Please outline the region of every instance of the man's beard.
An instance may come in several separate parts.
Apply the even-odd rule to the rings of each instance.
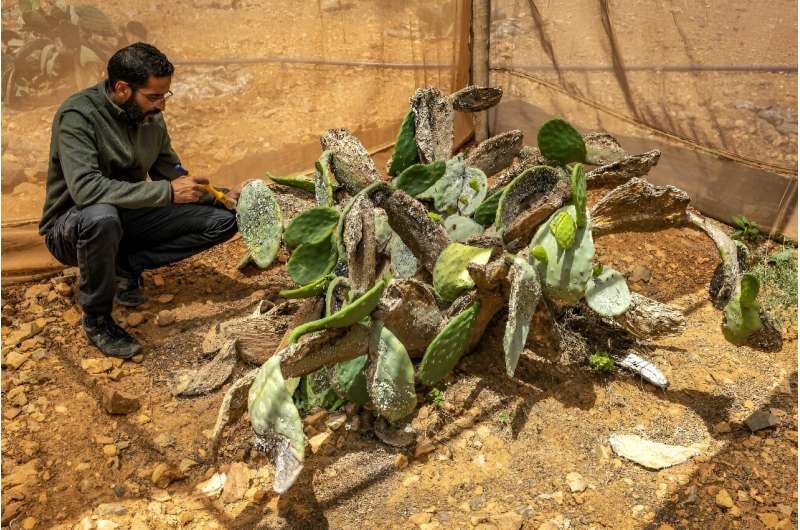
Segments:
[[[125,113],[126,116],[129,121],[134,124],[141,124],[151,117],[156,115],[162,112],[158,109],[156,109],[146,112],[148,113],[143,112],[135,100],[135,93],[133,93],[128,100],[120,106]]]

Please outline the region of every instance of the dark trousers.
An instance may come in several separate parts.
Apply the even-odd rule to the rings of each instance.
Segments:
[[[218,207],[193,204],[171,205],[163,207],[135,209],[124,209],[106,204],[97,204],[80,209],[73,207],[60,216],[45,235],[45,242],[52,255],[63,264],[80,267],[80,290],[79,301],[85,312],[92,315],[111,314],[118,276],[137,278],[144,269],[152,269],[181,260],[229,239],[238,231],[234,213]]]

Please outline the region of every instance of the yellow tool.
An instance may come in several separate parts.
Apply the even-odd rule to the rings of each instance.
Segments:
[[[215,201],[220,203],[225,207],[232,210],[236,208],[237,204],[236,201],[213,187],[211,184],[206,184],[205,189],[215,197]],[[188,175],[189,173],[182,165],[178,164],[174,167],[177,173],[182,176]]]

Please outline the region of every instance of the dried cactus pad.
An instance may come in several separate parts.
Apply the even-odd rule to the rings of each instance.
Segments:
[[[468,166],[477,168],[481,170],[487,175],[492,175],[509,166],[517,156],[522,148],[523,134],[521,130],[512,130],[501,133],[485,140],[475,147],[469,154],[466,160]]]
[[[387,170],[388,175],[395,177],[400,174],[407,168],[417,163],[419,158],[415,136],[414,115],[412,111],[409,111],[404,118],[396,138],[395,145],[395,149]]]
[[[329,229],[328,236],[318,242],[299,245],[287,262],[287,272],[294,281],[300,285],[305,285],[311,283],[330,272],[336,264],[338,253],[333,243],[332,230]]]
[[[290,334],[288,340],[288,344],[294,344],[302,335],[323,329],[347,327],[357,323],[365,317],[371,314],[379,302],[383,292],[388,282],[388,278],[384,277],[376,282],[374,286],[337,312],[321,319],[305,323],[295,328]]]
[[[584,143],[586,147],[586,163],[596,165],[603,165],[615,162],[624,158],[628,155],[614,137],[606,133],[598,132],[593,132],[583,136]]]
[[[438,160],[446,160],[451,157],[453,138],[453,129],[454,111],[450,100],[442,95],[437,88],[419,88],[410,100],[412,112],[414,113],[415,137],[421,162],[428,163]]]
[[[470,85],[459,90],[448,97],[452,103],[454,110],[464,112],[478,112],[486,110],[494,106],[499,102],[503,95],[502,88],[498,87],[479,87],[474,85]]]
[[[273,487],[276,492],[286,491],[292,484],[301,470],[305,446],[302,420],[286,387],[280,366],[281,356],[273,356],[263,364],[257,373],[255,379],[248,392],[248,410],[252,426],[256,434],[269,440],[279,439],[275,445],[278,450],[276,457],[276,479]]]
[[[524,348],[529,333],[531,318],[535,312],[541,298],[542,292],[537,273],[527,260],[517,256],[512,263],[510,271],[511,283],[508,316],[503,342],[507,375],[513,377],[521,353]]]
[[[627,311],[631,303],[631,295],[624,277],[620,272],[608,267],[604,267],[603,271],[597,276],[589,279],[585,292],[586,302],[594,311],[604,316],[611,317],[620,315]]]
[[[356,137],[351,134],[347,129],[329,129],[320,139],[323,151],[331,150],[333,157],[333,167],[336,180],[352,195],[371,184],[379,180],[379,175],[372,159],[367,151]]]
[[[594,251],[594,245],[590,228],[591,220],[587,218],[587,227],[577,229],[575,236],[575,244],[569,249],[560,248],[555,238],[550,231],[549,221],[539,226],[530,243],[529,248],[534,249],[538,246],[542,246],[548,258],[546,262],[537,261],[536,266],[545,293],[549,298],[559,300],[569,304],[574,304],[583,297],[587,282],[592,275]],[[563,212],[575,216],[575,209],[574,205],[568,205],[556,211],[550,218],[551,220]]]
[[[574,162],[584,162],[586,157],[586,147],[580,133],[566,121],[559,119],[552,119],[542,125],[539,130],[537,138],[540,151],[543,156],[548,159],[555,160],[563,164]]]
[[[484,233],[484,227],[480,224],[476,222],[471,218],[459,215],[451,215],[444,222],[445,227],[451,240],[455,242],[464,242],[471,237]]]
[[[446,164],[442,159],[428,164],[416,164],[409,166],[396,178],[392,181],[392,185],[412,196],[416,196],[428,189],[432,186],[445,174]]]
[[[499,199],[495,223],[500,234],[506,228],[510,226],[517,217],[521,213],[531,204],[551,191],[556,185],[560,177],[559,172],[548,166],[536,166],[526,170],[507,185]]]
[[[282,213],[273,193],[263,180],[254,180],[245,185],[238,200],[236,217],[239,230],[253,260],[259,268],[266,268],[271,264],[279,250],[283,225]]]
[[[480,309],[480,303],[477,299],[463,311],[451,319],[429,345],[419,366],[419,378],[422,383],[430,386],[434,385],[446,377],[456,365],[465,351],[471,328],[477,317]]]
[[[312,244],[317,243],[329,236],[334,227],[338,224],[340,216],[338,209],[327,207],[316,207],[304,211],[297,215],[289,224],[286,229],[284,236],[284,240],[289,247],[297,247],[304,244]]]
[[[368,379],[368,390],[372,403],[379,413],[390,421],[395,422],[405,418],[415,410],[417,401],[414,383],[414,368],[405,347],[390,330],[377,322],[373,327],[370,339],[370,351],[371,363]]]
[[[452,301],[465,291],[473,287],[474,283],[467,269],[467,263],[487,264],[491,255],[491,249],[467,246],[459,243],[451,243],[442,252],[436,262],[433,272],[433,284],[436,294],[441,298],[447,301]]]

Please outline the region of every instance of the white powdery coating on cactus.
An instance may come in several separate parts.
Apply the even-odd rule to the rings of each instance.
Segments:
[[[354,194],[374,182],[380,180],[378,172],[371,157],[359,140],[346,129],[329,129],[320,139],[323,150],[329,150],[334,154],[333,165],[336,179],[349,193]]]
[[[599,276],[590,278],[587,284],[585,294],[587,304],[595,311],[603,316],[612,317],[623,314],[630,307],[631,297],[629,289],[623,275],[614,269],[605,267]]]
[[[282,213],[274,195],[263,180],[255,180],[250,182],[243,188],[238,201],[236,217],[239,230],[251,256],[258,266],[262,268],[268,267],[274,259],[279,249],[282,230]]]
[[[391,239],[389,245],[391,257],[391,269],[394,276],[398,278],[410,278],[414,276],[418,269],[418,261],[412,252],[405,244],[400,237],[394,234]]]
[[[509,274],[511,279],[511,290],[507,323],[503,341],[507,375],[513,377],[521,353],[525,345],[529,333],[531,318],[535,312],[541,298],[541,288],[536,271],[523,257],[515,257]],[[528,252],[524,249],[523,254]]]
[[[421,157],[421,162],[428,163],[438,160],[447,160],[451,156],[453,141],[453,129],[454,111],[450,100],[442,95],[437,88],[419,88],[410,100],[412,112],[414,113],[415,133],[415,138]]]
[[[444,220],[444,225],[451,240],[457,242],[464,242],[471,237],[483,234],[484,227],[470,218],[460,215],[453,215]]]
[[[414,386],[414,369],[405,347],[388,328],[377,322],[373,326],[370,342],[370,356],[371,360],[368,389],[372,403],[383,416],[393,422],[408,416],[416,408],[416,394]]]

